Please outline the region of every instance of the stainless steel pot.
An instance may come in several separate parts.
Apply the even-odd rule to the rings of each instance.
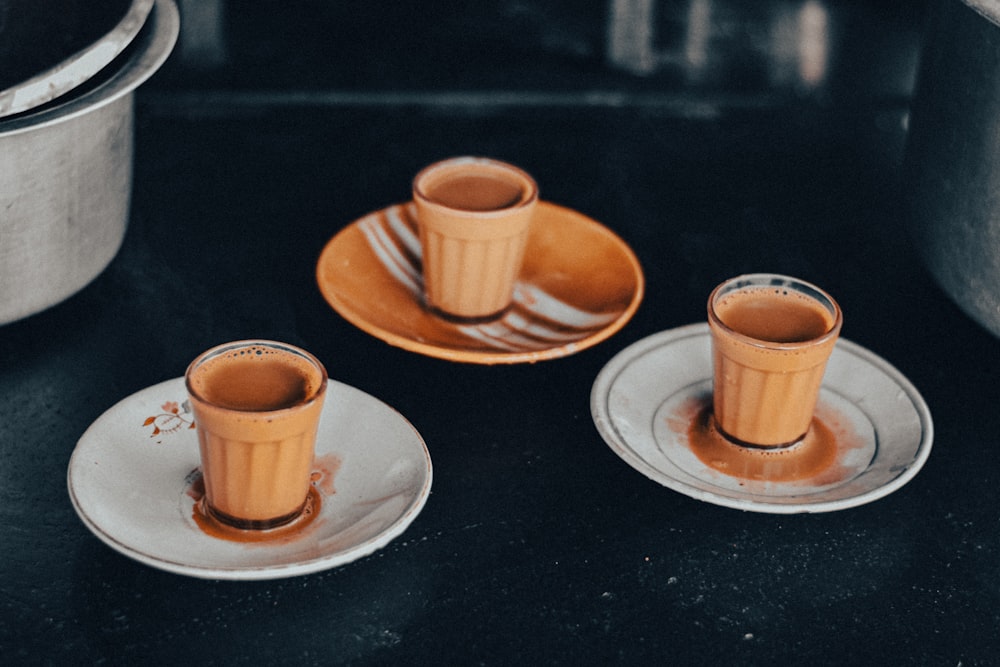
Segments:
[[[161,66],[173,48],[179,32],[179,14],[173,0],[157,0],[154,8],[131,48],[112,64],[113,71],[107,79],[50,108],[0,121],[0,325],[23,318],[57,304],[86,286],[106,268],[121,246],[127,225],[132,189],[134,90]]]
[[[917,86],[912,103],[904,171],[905,195],[908,207],[908,220],[916,246],[927,267],[946,293],[967,313],[995,335],[1000,337],[1000,82],[1000,0],[937,0],[931,7]]]

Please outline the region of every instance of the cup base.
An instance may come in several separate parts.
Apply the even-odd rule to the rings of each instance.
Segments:
[[[750,443],[735,437],[725,431],[720,424],[713,413],[708,416],[711,421],[711,427],[723,438],[733,445],[740,447],[758,451],[769,451],[774,452],[791,450],[803,444],[809,434],[808,430],[797,438],[788,442],[769,445]]]
[[[686,433],[689,448],[699,460],[707,466],[729,476],[749,480],[767,482],[791,482],[813,479],[827,471],[835,464],[838,448],[836,435],[827,424],[815,418],[806,434],[800,439],[784,446],[770,446],[748,445],[723,433],[719,428],[710,403],[693,416]]]
[[[205,502],[205,511],[215,520],[231,527],[243,530],[268,530],[281,527],[290,523],[301,515],[301,509],[289,514],[266,520],[252,520],[236,518],[215,509]]]
[[[425,307],[430,313],[439,318],[454,324],[467,325],[486,324],[497,320],[503,317],[511,308],[511,303],[495,313],[479,316],[465,316],[449,313],[429,304],[425,303]]]
[[[311,486],[303,509],[284,524],[264,529],[243,528],[228,524],[218,517],[218,513],[208,509],[204,495],[195,501],[192,512],[192,519],[202,532],[213,538],[242,543],[279,542],[297,538],[312,525],[321,512],[322,504],[321,495],[315,487]]]

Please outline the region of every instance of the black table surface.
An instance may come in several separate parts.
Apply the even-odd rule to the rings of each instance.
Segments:
[[[955,307],[925,271],[908,241],[898,179],[906,109],[901,105],[808,103],[752,104],[566,104],[549,97],[521,105],[426,101],[272,104],[184,102],[157,92],[138,96],[135,180],[130,227],[119,255],[99,278],[65,303],[0,330],[0,653],[6,662],[69,664],[883,664],[974,665],[1000,661],[1000,522],[997,515],[1000,342]],[[405,533],[373,555],[328,571],[269,582],[211,581],[162,572],[119,555],[94,537],[75,515],[66,491],[66,465],[82,432],[111,405],[145,387],[181,375],[193,356],[214,344],[252,336],[301,344],[325,362],[331,375],[396,407],[424,437],[434,463],[434,483],[427,505]],[[788,273],[816,282],[837,297],[846,315],[843,335],[886,359],[910,379],[930,405],[936,438],[928,464],[907,486],[871,504],[832,513],[779,515],[738,511],[695,500],[652,482],[619,459],[603,441],[590,416],[590,388],[601,369],[622,348],[656,332],[704,320],[706,294],[725,277],[755,270]],[[607,341],[568,357],[535,364],[488,366],[451,363],[395,348],[351,326],[325,303],[313,279],[319,250],[334,233],[367,212],[407,198],[411,176],[426,163],[455,154],[483,154],[516,162],[536,175],[544,199],[575,208],[606,224],[636,250],[647,280],[647,295],[631,323]]]

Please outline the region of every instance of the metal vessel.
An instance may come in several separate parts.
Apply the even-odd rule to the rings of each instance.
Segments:
[[[932,6],[910,118],[909,134],[904,167],[904,182],[907,219],[916,248],[934,278],[957,305],[996,336],[1000,336],[1000,82],[1000,2],[993,0],[940,0]]]
[[[119,250],[128,222],[132,185],[135,89],[157,71],[169,55],[179,34],[179,14],[173,0],[159,0],[133,44],[112,64],[109,73],[48,106],[0,121],[0,325],[32,315],[60,302],[82,289],[103,271]]]

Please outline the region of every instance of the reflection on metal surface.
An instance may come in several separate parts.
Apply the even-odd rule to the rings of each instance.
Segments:
[[[747,80],[757,77],[768,83],[809,89],[821,86],[827,79],[835,25],[834,17],[825,1],[817,0],[789,0],[762,5],[737,2],[733,0],[689,0],[683,7],[652,0],[610,0],[607,57],[612,66],[643,76],[664,72],[680,74],[688,82],[724,84],[731,79]]]
[[[830,26],[831,21],[828,9],[819,0],[807,0],[797,6],[785,5],[776,8],[770,28],[771,62],[769,71],[771,84],[796,86],[803,88],[816,88],[825,81],[828,71],[831,45]]]
[[[225,0],[178,0],[183,21],[179,41],[178,56],[189,66],[201,68],[211,68],[226,64],[228,57],[227,41],[224,22],[225,14]]]
[[[826,8],[816,0],[807,0],[797,13],[798,34],[799,76],[801,81],[811,86],[817,85],[825,79],[828,69],[830,45],[829,14]]]
[[[692,72],[699,72],[708,65],[708,50],[711,33],[712,0],[691,0],[687,17],[687,29],[685,33],[684,49],[684,60]]]
[[[995,84],[1000,66],[996,57],[1000,49],[1000,8],[994,2],[991,13],[987,2],[939,2],[934,5],[912,105],[903,174],[907,220],[916,248],[927,268],[949,297],[966,313],[994,335],[1000,337],[1000,151],[1000,90]]]
[[[648,74],[656,70],[656,57],[653,50],[653,34],[654,0],[611,0],[611,6],[608,29],[608,57],[612,64],[637,74]]]
[[[701,116],[722,104],[766,104],[797,97],[905,102],[911,93],[924,17],[923,0],[913,2],[817,0],[611,0],[585,8],[566,0],[501,0],[489,3],[466,3],[460,11],[438,4],[390,3],[371,7],[332,2],[276,3],[266,0],[247,0],[237,6],[226,0],[179,0],[183,17],[180,39],[172,65],[158,80],[173,92],[226,92],[226,100],[242,104],[249,91],[263,96],[262,104],[396,104],[494,106],[552,104],[680,106]]]

